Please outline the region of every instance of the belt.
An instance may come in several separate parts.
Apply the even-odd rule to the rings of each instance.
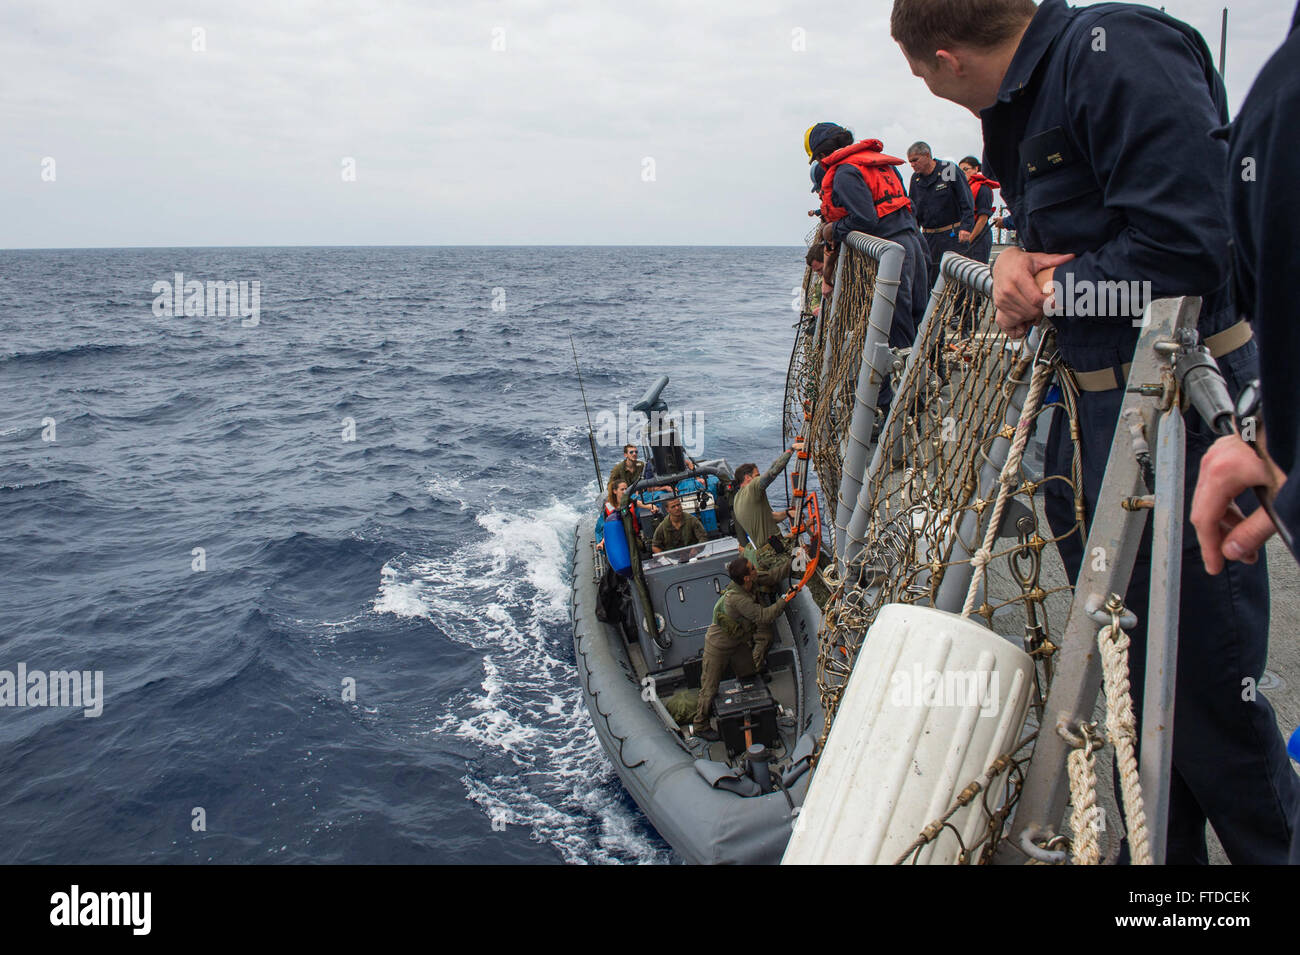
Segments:
[[[1126,363],[1120,366],[1120,375],[1117,380],[1114,368],[1106,368],[1095,371],[1083,372],[1067,368],[1080,392],[1104,392],[1123,387],[1126,383],[1132,363]],[[1212,356],[1217,359],[1237,350],[1252,340],[1253,334],[1251,326],[1245,321],[1241,321],[1227,329],[1206,338],[1203,343],[1209,350]]]
[[[948,232],[954,232],[960,229],[961,222],[957,222],[943,227],[929,229],[925,228],[920,229],[923,234],[936,234]]]

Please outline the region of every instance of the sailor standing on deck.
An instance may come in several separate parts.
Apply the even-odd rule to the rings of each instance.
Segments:
[[[1191,27],[1150,7],[1112,2],[1076,9],[1055,0],[895,0],[891,28],[913,71],[936,95],[965,106],[983,120],[986,170],[1000,181],[1024,248],[1004,251],[993,269],[997,324],[1014,338],[1042,319],[1053,280],[1095,294],[1101,282],[1150,282],[1153,297],[1196,295],[1204,297],[1199,326],[1234,395],[1258,366],[1249,326],[1239,323],[1228,295],[1223,177],[1227,148],[1208,134],[1226,121],[1226,95],[1203,39]],[[1285,863],[1300,791],[1277,730],[1274,712],[1261,693],[1243,701],[1243,678],[1261,679],[1268,640],[1268,582],[1265,564],[1233,564],[1219,576],[1208,575],[1188,526],[1184,538],[1167,862],[1207,863],[1205,824],[1208,817],[1233,863]],[[1092,517],[1123,399],[1127,367],[1139,336],[1140,307],[1090,318],[1076,313],[1071,301],[1053,302],[1058,346],[1078,388],[1085,510]],[[1139,617],[1130,652],[1131,685],[1137,712],[1141,713],[1151,549],[1148,526],[1125,602]],[[1044,489],[1048,521],[1059,536],[1074,526],[1072,496],[1065,481],[1050,481]],[[1187,499],[1213,435],[1194,411],[1187,416]],[[1069,475],[1070,442],[1059,413],[1048,443],[1047,474]],[[1081,564],[1083,543],[1075,532],[1058,545],[1072,580]]]
[[[820,179],[814,171],[815,191],[821,196],[822,240],[839,245],[850,232],[857,231],[902,245],[905,257],[897,291],[889,341],[893,348],[908,348],[913,344],[926,307],[928,289],[926,255],[912,206],[897,168],[903,161],[882,153],[883,145],[879,140],[854,141],[852,132],[833,123],[818,123],[807,131],[804,144],[815,169],[821,168]]]
[[[967,177],[972,193],[975,220],[969,243],[969,248],[964,254],[968,257],[985,264],[990,260],[993,242],[990,222],[992,218],[994,206],[993,191],[1000,188],[1000,183],[990,179],[981,173],[982,165],[975,157],[969,156],[960,161],[960,168]]]
[[[731,582],[715,604],[710,626],[706,631],[700,692],[693,722],[693,735],[714,742],[720,737],[708,724],[710,710],[728,662],[738,678],[750,677],[764,666],[767,649],[773,640],[772,625],[794,595],[792,590],[764,608],[755,598],[755,590],[759,585],[779,586],[782,578],[775,572],[761,572],[744,557],[738,557],[726,566]]]
[[[1300,413],[1300,306],[1289,280],[1300,273],[1300,245],[1294,238],[1295,223],[1300,220],[1300,190],[1294,182],[1294,158],[1300,151],[1300,6],[1296,8],[1289,38],[1262,69],[1244,103],[1229,135],[1228,208],[1238,306],[1251,322],[1260,343],[1262,424],[1256,435],[1269,454],[1265,461],[1237,435],[1220,438],[1204,456],[1191,512],[1208,571],[1219,574],[1226,560],[1253,560],[1275,529],[1262,508],[1247,518],[1232,502],[1255,486],[1266,486],[1275,494],[1274,509],[1294,540],[1300,540]],[[1300,823],[1298,818],[1289,861],[1300,865]]]
[[[950,250],[964,255],[974,224],[974,206],[966,178],[956,163],[933,159],[931,147],[927,143],[918,142],[908,149],[907,159],[913,169],[909,191],[929,254],[927,287],[933,287],[939,273],[943,255]]]

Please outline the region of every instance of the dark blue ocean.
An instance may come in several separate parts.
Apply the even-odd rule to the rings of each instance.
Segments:
[[[669,373],[668,404],[697,414],[704,456],[768,463],[781,449],[780,409],[802,259],[800,248],[317,248],[0,251],[0,671],[103,671],[102,716],[67,707],[0,707],[0,863],[450,863],[669,862],[675,858],[623,790],[591,727],[576,680],[567,607],[574,525],[598,497],[568,336],[575,341],[593,414],[635,400],[659,373]],[[153,284],[185,280],[260,282],[258,324],[230,315],[155,315]],[[606,474],[620,451],[600,448]]]

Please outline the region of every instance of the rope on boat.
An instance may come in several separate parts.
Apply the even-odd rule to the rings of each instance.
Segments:
[[[1054,366],[1047,363],[1035,363],[1029,389],[1005,464],[1000,475],[996,502],[982,545],[972,556],[973,573],[961,615],[967,618],[976,610],[978,596],[985,579],[986,569],[993,555],[993,548],[999,535],[1006,503],[1021,482],[1020,474],[1023,455],[1037,418],[1038,407],[1047,383],[1055,372]]]
[[[1076,529],[1083,534],[1082,468],[1075,397],[1064,382],[1060,399],[1044,400],[1057,362],[1014,349],[996,324],[993,304],[975,278],[946,278],[906,362],[897,351],[892,371],[894,423],[880,435],[874,467],[855,477],[864,483],[858,498],[867,516],[866,530],[848,533],[844,546],[847,563],[824,560],[821,578],[828,590],[818,641],[817,680],[825,721],[812,761],[820,756],[860,649],[881,608],[890,602],[933,606],[947,571],[964,563],[974,578],[954,596],[965,599],[964,616],[978,615],[993,630],[994,614],[1013,606],[1023,608],[1027,622],[1025,644],[1035,663],[1034,712],[1041,716],[1057,648],[1051,634],[1063,624],[1073,595],[1070,586],[1043,587],[1038,578],[1041,550],[1058,541],[1042,519],[1041,489],[1058,480],[1075,503]],[[783,419],[784,439],[802,431],[829,515],[822,524],[833,537],[856,386],[877,278],[878,260],[844,242],[834,305],[828,295],[818,317],[801,322],[792,351]],[[961,791],[951,807],[928,826],[899,861],[916,860],[926,844],[950,832],[960,841],[960,862],[989,862],[1017,800],[1037,733],[1032,733]],[[1068,477],[1029,475],[1024,462],[1026,448],[1041,416],[1063,409],[1074,450]],[[980,500],[980,476],[999,437],[1012,443],[994,494]],[[1035,516],[1026,533],[1000,541],[998,533],[1014,498]],[[983,813],[987,823],[972,844],[964,844],[953,816],[963,808]],[[1023,384],[1029,392],[1018,417],[1010,399]],[[960,529],[971,511],[982,517],[974,534]],[[805,409],[812,408],[812,422],[804,424]],[[805,287],[820,276],[805,273]]]
[[[1082,728],[1081,742],[1070,752],[1067,761],[1072,806],[1069,823],[1073,836],[1071,846],[1072,860],[1075,865],[1097,865],[1100,861],[1099,832],[1103,829],[1104,811],[1097,803],[1097,784],[1094,753],[1103,744],[1091,726],[1085,724]],[[1073,738],[1063,730],[1062,735],[1069,739]]]
[[[1103,810],[1098,806],[1094,755],[1108,739],[1114,747],[1130,852],[1133,864],[1153,865],[1136,752],[1136,727],[1129,675],[1129,637],[1120,624],[1123,602],[1115,595],[1106,605],[1112,621],[1100,628],[1098,635],[1107,712],[1105,737],[1099,733],[1094,724],[1083,724],[1078,735],[1062,727],[1059,734],[1074,746],[1067,759],[1072,808],[1069,821],[1072,832],[1072,862],[1077,865],[1095,865],[1101,862],[1098,833],[1103,830]]]
[[[1102,656],[1104,684],[1107,707],[1107,732],[1115,748],[1120,777],[1121,793],[1128,832],[1130,851],[1134,864],[1151,865],[1152,861],[1136,753],[1136,723],[1130,690],[1128,656],[1130,638],[1119,625],[1118,616],[1113,613],[1114,621],[1099,632],[1098,641]]]

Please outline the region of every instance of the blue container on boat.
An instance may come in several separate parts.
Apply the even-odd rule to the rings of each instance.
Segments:
[[[696,515],[708,532],[713,533],[718,530],[716,507],[720,485],[719,479],[713,475],[708,475],[703,481],[699,478],[691,478],[677,483],[676,490],[678,494],[685,494],[702,490],[707,488],[711,498],[709,508],[697,511]]]
[[[630,552],[624,526],[622,520],[616,516],[604,521],[603,534],[604,550],[606,558],[615,573],[625,577],[631,576],[632,570]]]

